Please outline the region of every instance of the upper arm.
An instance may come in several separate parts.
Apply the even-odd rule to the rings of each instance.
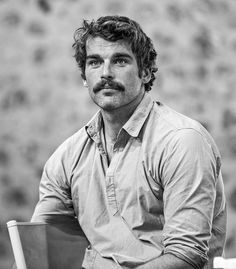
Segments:
[[[166,154],[166,160],[163,167],[162,179],[163,177],[164,194],[163,198],[164,204],[164,210],[165,222],[163,234],[163,241],[166,253],[171,253],[193,265],[202,264],[207,260],[208,244],[211,234],[212,223],[216,193],[216,180],[217,174],[216,161],[211,146],[205,138],[199,133],[192,129],[178,130],[175,136],[168,147]]]
[[[39,191],[40,199],[36,206],[32,219],[32,221],[57,222],[59,221],[62,222],[67,219],[73,219],[75,216],[71,195],[69,180],[70,173],[69,168],[69,156],[62,146],[60,146],[47,162],[44,168],[43,174],[40,182]]]

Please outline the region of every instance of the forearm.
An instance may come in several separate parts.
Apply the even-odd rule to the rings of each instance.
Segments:
[[[194,269],[194,267],[190,265],[190,264],[179,258],[171,254],[165,254],[143,265],[137,267],[137,269]]]

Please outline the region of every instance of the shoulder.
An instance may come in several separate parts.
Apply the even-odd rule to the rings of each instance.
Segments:
[[[88,136],[85,127],[83,127],[80,129],[75,133],[66,139],[64,142],[59,145],[50,157],[46,163],[46,165],[48,165],[56,167],[59,165],[67,166],[69,164],[73,163],[75,158],[78,153],[78,152],[82,151],[82,150],[88,139]]]
[[[212,137],[207,130],[203,127],[201,123],[174,110],[166,105],[159,102],[155,102],[155,103],[149,117],[148,126],[146,130],[150,137],[152,141],[158,143],[158,146],[164,150],[166,148],[180,147],[192,150],[190,149],[198,146],[205,147],[211,150],[216,157],[220,155],[217,147]]]
[[[159,120],[159,124],[165,126],[165,127],[174,131],[178,131],[177,130],[189,128],[194,129],[201,132],[203,128],[203,126],[197,121],[178,112],[171,108],[166,105],[159,102],[156,102],[153,110],[154,114],[158,115]]]
[[[156,133],[162,134],[166,136],[168,133],[173,139],[173,136],[180,139],[186,136],[191,137],[191,136],[196,137],[200,136],[207,140],[211,143],[213,139],[206,129],[203,126],[200,122],[178,112],[171,108],[166,105],[159,102],[156,102],[154,105],[153,110],[150,116],[150,120],[153,127]]]
[[[76,162],[79,156],[83,150],[84,145],[88,139],[88,136],[86,132],[85,127],[83,127],[74,134],[66,139],[61,145],[59,145],[47,161],[46,161],[43,172],[42,179],[43,180],[50,178],[50,181],[55,181],[59,182],[63,186],[67,186],[70,181],[72,170],[72,168]]]

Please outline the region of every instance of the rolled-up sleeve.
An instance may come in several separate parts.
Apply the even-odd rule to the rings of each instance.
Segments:
[[[162,169],[162,177],[164,189],[164,197],[163,195],[165,223],[163,233],[163,242],[165,249],[165,253],[170,253],[184,260],[190,264],[195,268],[200,269],[208,259],[209,241],[211,234],[213,216],[216,193],[217,169],[216,157],[210,145],[204,135],[193,129],[182,129],[176,131],[167,148],[165,154],[166,154]]]
[[[65,222],[68,220],[73,220],[75,217],[71,195],[69,183],[69,174],[68,163],[70,159],[69,157],[69,153],[67,152],[65,142],[57,149],[47,162],[44,168],[43,174],[40,183],[39,190],[39,194],[40,198],[33,215],[31,221],[43,221],[47,223],[59,223]]]

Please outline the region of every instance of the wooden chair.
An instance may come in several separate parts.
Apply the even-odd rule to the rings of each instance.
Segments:
[[[81,229],[73,230],[67,230],[63,225],[51,225],[40,222],[17,222],[13,220],[7,223],[11,243],[17,269],[65,269],[63,268],[72,269],[76,269],[81,268],[86,247],[88,246],[88,242]]]

